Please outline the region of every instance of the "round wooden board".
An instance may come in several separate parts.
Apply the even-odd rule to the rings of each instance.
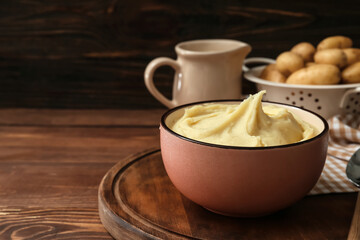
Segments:
[[[323,204],[328,198],[324,196],[308,197],[291,207],[269,216],[251,219],[227,217],[213,213],[190,201],[180,194],[170,181],[163,166],[160,150],[152,149],[132,156],[117,163],[104,177],[100,185],[98,194],[99,202],[99,215],[104,226],[115,239],[254,239],[306,239],[307,235],[313,239],[326,239],[327,234],[338,236],[342,234],[328,229],[335,221],[345,229],[349,224],[344,216],[334,213],[336,207],[331,204]],[[349,197],[349,208],[354,206]],[[345,220],[339,222],[339,217]]]

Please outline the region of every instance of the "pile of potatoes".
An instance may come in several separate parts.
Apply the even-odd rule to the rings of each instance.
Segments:
[[[353,48],[353,42],[350,38],[343,36],[332,36],[322,40],[317,46],[316,49],[311,43],[305,42],[298,43],[291,50],[281,53],[276,59],[276,64],[269,64],[261,73],[260,78],[275,82],[293,84],[306,84],[319,85],[360,83],[360,48]]]

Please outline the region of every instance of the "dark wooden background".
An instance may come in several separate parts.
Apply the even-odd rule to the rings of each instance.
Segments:
[[[143,82],[143,72],[148,62],[155,57],[164,56],[175,57],[174,45],[180,41],[205,38],[229,38],[248,42],[254,48],[249,56],[254,57],[260,56],[273,58],[300,41],[309,41],[316,44],[326,36],[339,34],[351,37],[356,45],[360,48],[360,4],[357,0],[325,1],[304,0],[298,1],[238,0],[192,1],[177,0],[173,1],[159,0],[4,0],[0,2],[0,108],[157,108],[162,107],[147,91]],[[156,73],[157,84],[168,97],[171,93],[172,69],[164,68]]]

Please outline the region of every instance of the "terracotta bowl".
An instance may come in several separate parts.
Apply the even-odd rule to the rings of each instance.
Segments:
[[[184,105],[171,109],[162,116],[160,127],[160,138],[162,159],[168,175],[175,187],[187,198],[211,211],[230,216],[252,217],[266,215],[287,207],[301,199],[313,188],[320,176],[326,159],[328,140],[328,125],[325,119],[316,113],[293,106],[277,103],[264,102],[263,104],[271,104],[286,108],[319,129],[320,134],[313,138],[305,141],[286,145],[267,147],[238,147],[210,144],[187,138],[174,132],[168,127],[185,112],[183,108],[202,103],[196,103]],[[223,100],[215,102],[228,103],[239,103],[240,101],[231,101]]]

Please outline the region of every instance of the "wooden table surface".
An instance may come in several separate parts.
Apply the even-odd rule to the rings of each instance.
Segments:
[[[0,113],[0,239],[112,239],[101,224],[98,212],[97,193],[99,184],[103,176],[114,164],[130,155],[150,148],[159,147],[159,134],[158,125],[160,117],[165,109],[141,110],[68,110],[2,109]],[[301,222],[292,239],[346,239],[349,230],[356,199],[356,194],[337,194],[307,197],[290,208],[295,211],[301,208],[307,209],[304,214],[313,215],[315,220],[307,223]],[[264,230],[262,239],[278,239],[278,233]],[[265,229],[271,229],[268,225]]]

